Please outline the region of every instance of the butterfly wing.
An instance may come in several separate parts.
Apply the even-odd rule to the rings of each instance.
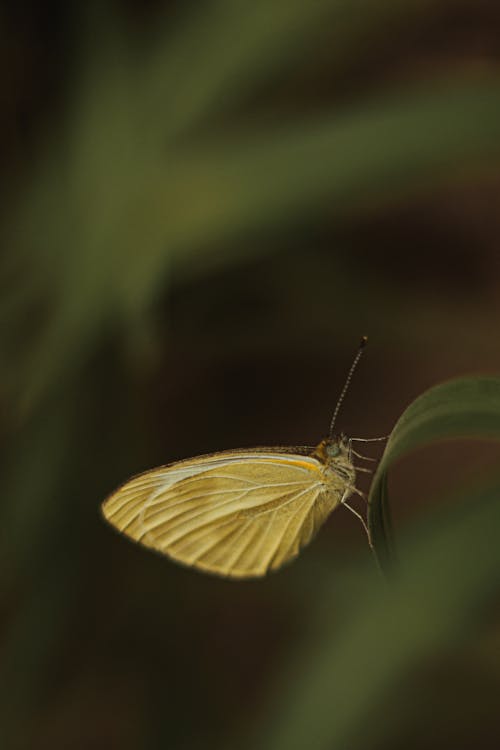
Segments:
[[[108,498],[102,506],[104,517],[120,531],[131,538],[180,562],[209,572],[231,577],[259,577],[293,559],[302,547],[308,543],[334,507],[340,503],[343,487],[332,488],[331,480],[326,483],[323,464],[311,456],[283,453],[276,449],[262,449],[248,452],[230,452],[179,462],[152,470],[131,479]]]

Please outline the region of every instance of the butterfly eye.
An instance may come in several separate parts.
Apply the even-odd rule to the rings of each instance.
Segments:
[[[327,449],[327,452],[330,457],[337,457],[340,453],[340,449],[338,443],[334,443],[330,445],[329,445]]]

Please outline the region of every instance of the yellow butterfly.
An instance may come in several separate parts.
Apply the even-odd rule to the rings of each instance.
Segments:
[[[103,516],[118,530],[132,539],[179,562],[213,574],[236,578],[260,577],[294,559],[302,547],[308,544],[332,511],[340,505],[348,507],[360,520],[368,534],[364,518],[346,502],[353,492],[362,494],[355,486],[355,472],[352,443],[345,435],[333,436],[333,429],[339,409],[367,339],[364,336],[349,372],[331,421],[330,436],[314,447],[281,447],[226,451],[172,463],[135,476],[112,493],[102,504]]]

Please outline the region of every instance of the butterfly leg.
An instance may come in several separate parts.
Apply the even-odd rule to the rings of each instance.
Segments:
[[[355,493],[361,497],[367,502],[368,502],[368,495],[359,489],[354,485],[347,485],[344,497],[347,497],[349,493],[350,494]],[[345,504],[343,499],[340,501]]]
[[[352,449],[352,446],[350,446],[350,453],[358,458],[368,461],[372,462],[376,462],[377,460],[376,458],[370,457],[365,456]]]
[[[380,437],[372,438],[349,438],[350,442],[376,442],[385,441],[389,439],[390,435]]]
[[[352,445],[352,441],[357,439],[351,439],[351,438],[348,440],[348,444],[349,458],[352,463],[352,457],[355,456],[360,459],[372,462],[376,462],[378,460],[377,459],[370,457],[365,456],[359,453],[353,449]]]
[[[342,505],[352,512],[360,521],[366,533],[368,541],[371,546],[371,538],[369,530],[367,525],[362,515],[346,502],[342,501]]]
[[[368,468],[356,466],[353,463],[353,466],[356,472],[370,473],[371,475],[373,472],[373,470],[368,469]]]
[[[361,454],[354,450],[352,446],[352,440],[360,440],[364,442],[378,441],[382,440],[386,440],[387,438],[362,439],[350,438],[348,445],[349,454],[349,458],[352,464],[352,457],[355,456],[360,459],[371,462],[376,462],[379,460],[372,457],[368,457]],[[367,472],[369,470],[358,467],[353,467],[358,471],[363,471]]]

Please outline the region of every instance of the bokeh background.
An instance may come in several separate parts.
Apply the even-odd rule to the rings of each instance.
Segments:
[[[315,708],[342,679],[360,683],[377,667],[353,656],[349,664],[325,671],[322,694],[299,708],[302,734],[286,739],[287,690],[307,688],[309,664],[324,663],[380,583],[361,528],[349,513],[339,510],[295,564],[263,581],[229,582],[186,570],[120,538],[99,518],[100,501],[128,476],[159,464],[205,452],[252,445],[313,444],[323,436],[361,334],[371,339],[342,411],[339,427],[352,436],[386,435],[407,404],[430,385],[461,375],[500,371],[500,169],[500,7],[488,0],[352,0],[231,0],[63,3],[3,2],[0,10],[1,90],[0,428],[2,483],[0,506],[0,729],[3,749],[143,750],[237,747],[384,748],[493,748],[499,745],[500,639],[498,609],[491,605],[448,645],[416,653],[403,670],[396,662],[390,679],[361,706],[330,705],[331,730],[317,736]],[[460,442],[424,448],[399,464],[390,477],[396,528],[404,536],[432,519],[454,490],[493,471],[499,457],[496,444]],[[412,628],[412,610],[400,624]]]

